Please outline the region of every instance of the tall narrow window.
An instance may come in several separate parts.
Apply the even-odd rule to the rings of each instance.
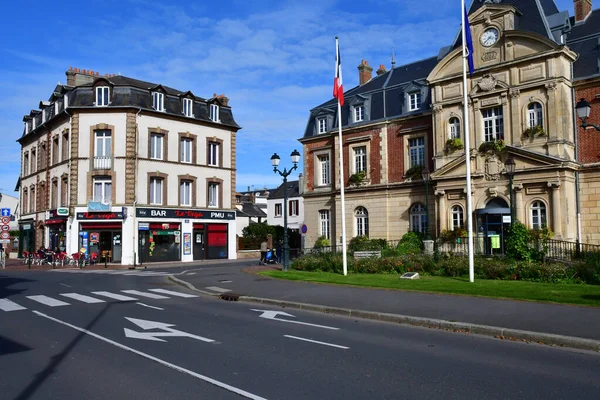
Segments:
[[[150,180],[150,204],[157,205],[163,205],[163,178],[153,177]]]
[[[112,132],[109,130],[96,130],[95,133],[94,160],[94,169],[111,169],[112,142]]]
[[[69,205],[67,200],[68,196],[68,180],[65,176],[61,181],[61,188],[60,195],[61,201],[60,203],[61,207],[65,207]]]
[[[531,224],[533,229],[542,229],[547,226],[546,217],[546,208],[545,204],[541,201],[536,201],[532,203],[531,210]]]
[[[96,106],[108,106],[109,102],[109,87],[103,86],[98,86],[100,87],[96,87]]]
[[[23,175],[25,176],[29,174],[29,153],[27,152],[25,152],[23,156]]]
[[[154,92],[153,95],[153,106],[155,110],[160,111],[165,111],[164,106],[164,93]]]
[[[215,142],[209,142],[208,145],[208,158],[207,162],[209,166],[219,166],[220,144],[221,143]]]
[[[330,173],[330,158],[329,154],[318,155],[318,166],[319,170],[318,173],[319,179],[318,184],[321,186],[327,186],[331,184]]]
[[[368,227],[369,229],[368,218],[368,213],[365,207],[358,207],[355,211],[355,236],[368,236],[369,234]]]
[[[410,168],[417,166],[421,166],[425,165],[424,161],[425,155],[425,141],[424,137],[419,137],[417,138],[409,139],[408,142],[410,162]]]
[[[282,215],[282,203],[276,203],[275,206],[275,217],[281,217]]]
[[[37,163],[36,152],[35,148],[33,149],[32,149],[30,153],[31,155],[31,168],[30,173],[35,173],[37,170]]]
[[[64,161],[68,159],[69,157],[70,152],[69,143],[69,136],[68,131],[65,131],[62,135],[62,155],[61,160]]]
[[[183,114],[188,117],[192,117],[193,115],[193,101],[192,99],[184,98],[183,101]]]
[[[452,117],[449,121],[449,138],[452,139],[457,139],[461,137],[461,135],[460,120],[456,117]]]
[[[29,212],[32,213],[36,211],[36,192],[35,187],[32,186],[30,189],[29,208]]]
[[[421,108],[421,93],[419,92],[412,92],[414,93],[409,93],[408,98],[409,96],[409,111],[413,111],[418,110]]]
[[[330,214],[329,210],[320,210],[319,213],[320,224],[319,225],[320,228],[319,233],[320,236],[324,236],[325,238],[330,239]]]
[[[163,158],[163,141],[164,139],[162,134],[158,134],[152,133],[150,139],[150,158],[155,159],[162,160]]]
[[[364,120],[365,116],[365,108],[364,104],[359,104],[361,105],[356,105],[354,108],[354,122],[359,122]]]
[[[211,104],[210,107],[210,119],[215,122],[219,122],[219,106],[215,104]]]
[[[47,165],[47,155],[46,148],[47,150],[46,143],[42,143],[40,146],[39,158],[40,158],[39,168],[41,169],[45,169]]]
[[[208,186],[208,206],[211,207],[219,207],[219,185],[218,183],[211,182]]]
[[[463,209],[460,205],[456,205],[452,207],[452,229],[455,230],[459,228],[464,228],[464,218]]]
[[[411,231],[424,233],[427,229],[427,214],[425,208],[422,204],[418,203],[413,205],[410,211],[410,227]]]
[[[52,209],[56,209],[57,208],[58,198],[58,180],[54,179],[51,183],[51,204],[50,208]]]
[[[543,117],[542,108],[541,103],[535,102],[528,105],[528,128],[534,128],[538,126],[541,127],[543,126]]]
[[[182,140],[181,138],[181,152],[180,159],[182,163],[191,163],[192,161],[192,140],[187,138],[183,138]]]
[[[190,181],[182,180],[180,183],[180,205],[185,206],[191,206],[192,200],[192,182]]]
[[[28,194],[28,190],[27,188],[23,188],[22,207],[22,214],[25,214],[29,212]]]
[[[359,146],[361,147],[357,147],[353,148],[354,156],[354,168],[353,172],[355,173],[362,172],[366,172],[367,170],[366,147],[364,146]]]
[[[323,134],[327,132],[327,119],[325,118],[319,118],[318,121],[318,132],[319,134]]]
[[[95,177],[93,183],[93,201],[102,203],[106,204],[110,204],[112,199],[112,182],[110,177]]]
[[[299,200],[289,200],[288,208],[288,212],[289,216],[298,216],[299,214]]]
[[[484,138],[485,142],[489,142],[498,140],[503,138],[503,116],[502,107],[495,107],[493,108],[483,109],[482,111],[484,126]]]
[[[58,164],[59,160],[59,136],[57,136],[53,138],[52,143],[52,165]]]

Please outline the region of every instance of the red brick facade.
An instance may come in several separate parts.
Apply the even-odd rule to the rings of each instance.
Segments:
[[[582,121],[577,119],[578,131],[578,143],[579,161],[584,164],[595,163],[600,162],[600,133],[595,128],[591,127],[584,129],[580,127]],[[590,103],[591,109],[590,116],[587,122],[590,124],[600,125],[600,100],[595,96],[600,95],[600,79],[592,83],[576,89],[576,102],[583,98]]]

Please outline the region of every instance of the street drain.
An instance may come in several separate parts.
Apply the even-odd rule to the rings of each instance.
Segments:
[[[219,295],[220,299],[228,301],[238,301],[240,295],[232,293],[224,293],[224,294]]]

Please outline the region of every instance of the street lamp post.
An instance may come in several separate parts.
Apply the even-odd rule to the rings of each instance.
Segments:
[[[424,184],[425,183],[426,211],[426,225],[425,229],[426,239],[428,240],[430,239],[429,232],[429,210],[428,195],[429,191],[430,173],[426,166],[425,166],[422,171],[421,173]]]
[[[578,117],[582,120],[581,127],[585,129],[589,126],[593,127],[598,131],[600,131],[600,126],[593,124],[588,124],[587,121],[590,115],[591,109],[590,104],[582,97],[576,105],[576,112]]]
[[[510,204],[511,226],[511,228],[514,222],[514,211],[513,188],[513,180],[515,169],[516,164],[512,156],[510,156],[505,160],[505,165],[506,173],[509,179],[509,192]]]
[[[271,158],[271,162],[273,167],[273,171],[283,177],[284,197],[284,205],[283,209],[284,217],[284,224],[283,263],[282,267],[283,271],[287,271],[289,264],[289,247],[288,242],[287,219],[287,204],[288,200],[287,189],[287,178],[293,170],[297,169],[297,164],[300,158],[300,153],[295,149],[291,154],[291,158],[293,163],[293,167],[288,170],[286,168],[282,171],[278,169],[280,158],[275,152]]]

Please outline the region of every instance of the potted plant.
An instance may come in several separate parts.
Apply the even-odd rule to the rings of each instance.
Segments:
[[[498,155],[500,155],[505,149],[505,145],[504,140],[500,139],[496,140],[487,142],[483,142],[480,146],[478,150],[481,153],[494,153]]]
[[[416,179],[418,179],[422,177],[421,173],[424,167],[423,165],[416,165],[405,171],[405,178]]]
[[[462,140],[459,138],[451,138],[446,141],[444,152],[447,154],[454,152],[454,151],[463,149],[464,147]]]
[[[535,125],[537,126],[527,128],[523,133],[523,137],[532,139],[536,137],[541,137],[546,136],[546,134],[541,125]]]
[[[365,171],[360,171],[356,173],[349,176],[349,183],[355,186],[359,186],[363,183],[366,178],[367,175]]]

